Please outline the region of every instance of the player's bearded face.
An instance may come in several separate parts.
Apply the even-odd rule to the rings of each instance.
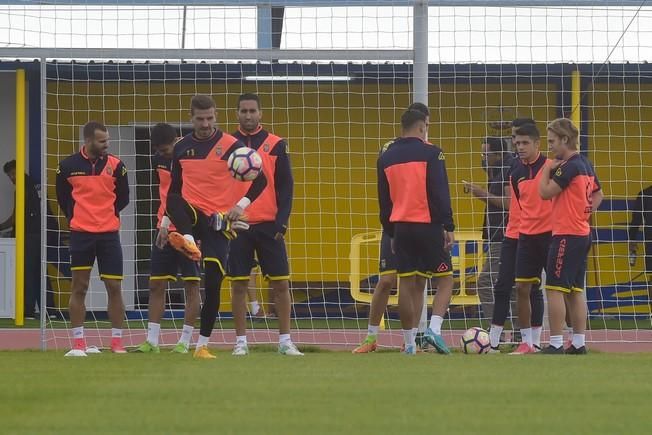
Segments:
[[[195,136],[199,138],[206,138],[210,137],[213,132],[215,128],[216,117],[215,112],[215,108],[210,108],[201,110],[199,109],[195,109],[191,119],[193,124],[194,132]]]
[[[239,103],[238,114],[238,119],[241,129],[247,132],[251,132],[255,131],[259,124],[262,117],[262,113],[259,108],[257,102],[254,100],[244,100]]]
[[[87,152],[91,155],[96,157],[100,157],[104,156],[108,153],[109,143],[109,133],[100,130],[96,130],[93,140],[90,143],[86,144]]]

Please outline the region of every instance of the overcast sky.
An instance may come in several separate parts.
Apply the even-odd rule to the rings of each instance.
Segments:
[[[429,63],[588,62],[604,62],[615,45],[611,62],[629,62],[652,61],[652,7],[642,9],[619,44],[619,38],[636,13],[636,8],[611,7],[579,8],[504,8],[466,7],[447,8],[429,7]],[[104,7],[0,6],[0,46],[166,48],[181,48],[182,7]],[[286,8],[282,47],[295,49],[362,48],[412,48],[412,9],[408,7],[343,7],[339,8]],[[189,7],[187,15],[186,48],[256,48],[256,8]]]

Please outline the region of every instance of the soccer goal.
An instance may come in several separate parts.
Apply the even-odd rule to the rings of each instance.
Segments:
[[[491,254],[491,237],[483,233],[487,205],[466,190],[463,180],[487,188],[487,172],[483,171],[481,144],[494,137],[503,141],[505,155],[511,153],[511,120],[522,116],[535,119],[543,133],[548,122],[560,116],[571,117],[581,129],[581,150],[594,164],[607,199],[593,218],[593,242],[588,262],[586,294],[589,311],[589,342],[652,341],[649,292],[642,243],[636,261],[628,263],[630,208],[638,193],[652,183],[652,43],[652,7],[631,1],[437,2],[392,0],[163,2],[154,0],[133,0],[105,6],[95,2],[22,2],[0,8],[0,69],[26,71],[29,100],[28,117],[37,116],[26,143],[30,161],[40,159],[41,173],[30,173],[42,182],[43,209],[41,291],[46,310],[40,310],[43,348],[68,348],[70,341],[67,307],[70,293],[69,229],[55,198],[55,173],[59,160],[79,150],[82,126],[91,119],[101,121],[109,127],[110,151],[126,162],[132,199],[120,218],[125,273],[123,291],[127,314],[124,342],[132,346],[144,340],[147,318],[149,263],[159,198],[149,139],[151,125],[167,121],[182,134],[190,132],[190,97],[206,93],[216,101],[218,126],[228,133],[237,130],[236,105],[239,94],[252,91],[260,96],[265,128],[287,139],[295,183],[293,207],[286,239],[291,268],[292,328],[296,343],[343,347],[357,345],[366,333],[371,295],[379,274],[379,224],[376,183],[376,160],[382,144],[399,135],[399,116],[413,100],[427,103],[430,109],[429,140],[444,149],[457,231],[463,235],[453,249],[456,289],[444,328],[444,336],[453,342],[470,326],[490,326],[490,301],[483,300],[481,270]],[[87,338],[94,344],[106,346],[110,336],[105,288],[94,270],[87,298]],[[161,342],[173,344],[182,326],[184,301],[180,283],[169,284]],[[213,342],[221,345],[234,341],[229,284],[225,282]],[[270,316],[247,321],[252,343],[275,342],[278,322]],[[398,346],[402,342],[394,298],[384,315],[381,345]],[[259,276],[254,287],[265,312],[273,312],[273,295]],[[548,152],[544,137],[540,149]]]

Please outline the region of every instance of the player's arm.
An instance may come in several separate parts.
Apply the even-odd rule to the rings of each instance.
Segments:
[[[115,192],[116,196],[115,204],[116,212],[120,212],[128,205],[129,201],[129,186],[128,182],[127,169],[123,162],[120,162],[116,170],[117,171]]]
[[[252,183],[246,193],[226,215],[226,218],[231,221],[237,221],[242,217],[246,208],[261,195],[267,184],[267,180],[262,170]]]
[[[57,201],[61,210],[62,210],[67,219],[71,218],[72,190],[72,185],[68,181],[67,177],[67,173],[64,168],[62,168],[60,164],[56,172],[56,191]]]
[[[464,180],[462,180],[464,187],[465,192],[469,192],[478,199],[493,206],[507,210],[509,209],[509,204],[510,198],[508,185],[503,190],[503,195],[500,196],[492,194],[482,187]]]
[[[390,220],[391,212],[392,214],[393,205],[390,194],[389,183],[387,179],[381,159],[379,158],[377,162],[377,179],[378,197],[380,213],[380,221],[384,231],[391,237],[393,238],[394,234],[394,227]]]
[[[427,188],[429,195],[429,199],[438,213],[439,217],[444,229],[448,232],[453,232],[455,228],[454,224],[448,180],[444,157],[443,153],[439,152],[427,162]]]
[[[567,187],[570,182],[571,176],[570,172],[565,170],[561,171],[559,168],[562,162],[563,161],[556,160],[545,163],[547,164],[541,169],[542,172],[538,190],[542,199],[548,200],[553,198],[562,192],[563,188]],[[551,176],[554,171],[555,175]]]
[[[277,156],[274,177],[276,191],[277,213],[275,222],[277,234],[284,235],[287,229],[289,218],[291,212],[293,197],[293,188],[294,184],[289,157],[287,153],[287,145],[285,141],[282,141],[276,145],[274,152]]]

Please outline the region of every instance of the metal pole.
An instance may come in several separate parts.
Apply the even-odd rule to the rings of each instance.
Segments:
[[[413,63],[413,102],[420,102],[428,106],[428,11],[427,0],[417,0],[413,8],[413,50],[414,54]]]
[[[15,101],[15,126],[16,130],[15,139],[16,167],[15,171],[16,175],[15,220],[14,226],[15,232],[15,326],[24,326],[24,282],[25,272],[24,268],[25,248],[25,207],[26,203],[25,199],[26,149],[26,137],[25,132],[26,120],[25,107],[26,92],[25,69],[17,69],[15,87],[16,92]]]
[[[186,30],[187,20],[187,6],[184,5],[183,8],[182,28],[182,32],[181,49],[185,49]]]
[[[48,233],[47,228],[47,203],[48,199],[47,172],[47,99],[47,77],[46,79],[47,66],[45,58],[40,58],[40,110],[41,114],[40,131],[40,142],[41,182],[41,258],[40,266],[41,268],[40,285],[41,302],[39,307],[40,311],[40,331],[41,351],[47,350],[46,339],[47,305],[47,289],[46,285],[47,281],[47,237]]]

